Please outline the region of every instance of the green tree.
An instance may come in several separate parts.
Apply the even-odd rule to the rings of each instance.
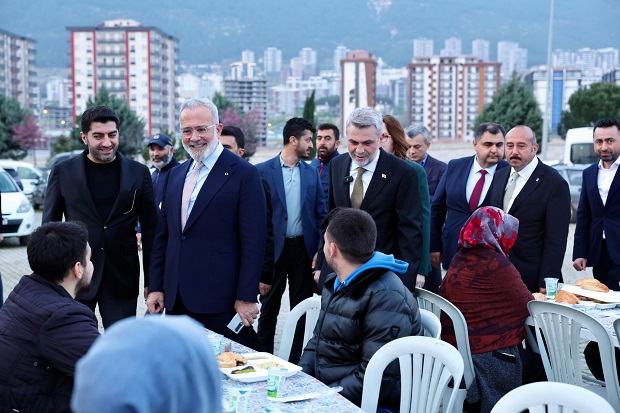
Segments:
[[[137,116],[129,107],[125,101],[115,96],[110,94],[106,88],[102,87],[94,98],[89,98],[86,104],[87,108],[102,105],[110,107],[116,112],[120,119],[119,132],[119,146],[118,150],[125,156],[132,156],[141,152],[144,140],[145,121]],[[81,127],[78,119],[78,126],[74,127],[71,132],[72,149],[84,149],[84,144],[80,136]]]
[[[36,165],[36,147],[45,139],[41,131],[38,126],[36,116],[28,116],[23,123],[16,124],[11,127],[11,131],[13,132],[13,139],[19,142],[21,147],[26,151],[32,150],[32,154],[35,167]]]
[[[172,144],[174,148],[174,158],[178,161],[186,160],[189,156],[182,144],[181,139],[175,139],[175,132],[169,131],[164,130],[160,132],[172,137]],[[149,150],[147,144],[142,146],[141,154],[146,163],[150,161]]]
[[[220,115],[230,108],[234,108],[234,106],[231,100],[225,96],[218,92],[216,92],[211,100],[215,105],[217,108]]]
[[[620,119],[620,86],[609,83],[594,83],[587,88],[579,90],[572,94],[569,99],[568,104],[570,109],[562,112],[562,118],[561,122],[558,126],[558,133],[564,138],[568,129],[580,127],[593,126],[596,121],[603,118],[613,118]]]
[[[310,96],[306,100],[304,105],[302,117],[310,122],[314,126],[316,127],[315,118],[315,110],[316,106],[315,101],[315,90],[313,90]],[[312,140],[313,146],[309,155],[309,159],[314,159],[316,156],[316,141],[317,133],[313,133]]]
[[[72,147],[70,137],[61,136],[51,143],[51,151],[50,158],[59,153],[71,151]],[[82,147],[83,149],[83,144]]]
[[[531,128],[535,133],[539,145],[542,138],[542,129],[543,121],[542,114],[533,92],[522,83],[516,74],[514,74],[510,81],[501,87],[490,103],[485,106],[483,112],[476,118],[475,122],[474,129],[482,123],[489,122],[500,123],[507,131],[518,125],[525,125]]]
[[[13,129],[16,125],[23,124],[30,115],[29,112],[21,108],[17,100],[0,94],[0,158],[23,159],[27,154],[27,150],[21,146],[20,140],[13,139],[14,134]]]

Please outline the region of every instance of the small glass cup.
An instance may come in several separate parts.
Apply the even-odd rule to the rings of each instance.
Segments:
[[[277,367],[270,367],[266,369],[268,373],[267,384],[267,398],[277,398],[282,395],[284,389],[285,381],[285,375],[287,372],[287,368]]]
[[[546,295],[548,299],[555,299],[558,287],[558,283],[559,279],[557,278],[545,278],[544,281],[545,281],[546,289]]]

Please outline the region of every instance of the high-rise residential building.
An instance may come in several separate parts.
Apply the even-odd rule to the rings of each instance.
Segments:
[[[346,58],[346,54],[349,50],[343,45],[341,44],[335,48],[333,55],[333,64],[334,70],[340,70],[340,61]]]
[[[569,109],[568,102],[571,95],[584,86],[581,69],[574,68],[554,68],[552,76],[551,101],[551,127],[553,131],[557,131],[558,124],[561,122],[562,111]],[[541,111],[545,113],[545,106],[548,80],[547,69],[546,65],[540,65],[529,69],[524,78],[524,83],[532,89],[539,105]]]
[[[263,58],[263,68],[265,73],[280,73],[282,69],[282,51],[274,47],[269,47],[264,51]]]
[[[476,56],[479,59],[483,61],[490,61],[490,44],[488,40],[481,39],[477,39],[472,42],[472,55]]]
[[[501,62],[501,75],[502,79],[507,80],[511,78],[513,72],[520,74],[524,74],[527,69],[527,49],[521,48],[519,47],[518,43],[507,41],[500,41],[498,44],[497,61]]]
[[[16,99],[22,108],[35,110],[37,107],[37,91],[35,61],[35,41],[26,37],[14,34],[0,29],[0,93]]]
[[[620,68],[616,68],[604,74],[602,78],[602,82],[605,83],[612,83],[617,85],[620,86]]]
[[[353,50],[346,53],[346,58],[341,61],[342,84],[341,93],[341,118],[343,125],[343,131],[347,118],[354,109],[361,107],[374,107],[376,103],[376,70],[377,64],[372,53],[364,50]]]
[[[303,109],[306,100],[314,90],[316,99],[318,99],[329,96],[329,83],[328,79],[318,76],[314,76],[307,80],[302,80],[301,78],[293,77],[288,78],[285,85],[281,85],[270,87],[268,92],[269,94],[269,113],[280,115],[294,116],[297,111]]]
[[[261,146],[265,145],[267,134],[267,80],[256,71],[256,64],[252,63],[236,62],[231,65],[231,74],[224,81],[224,95],[238,108],[244,113],[252,110],[256,111],[262,116],[257,126],[256,134],[259,140]]]
[[[575,61],[574,52],[569,50],[557,49],[552,52],[552,66],[562,68],[570,67],[575,65]]]
[[[255,56],[253,51],[251,50],[243,50],[242,53],[241,57],[241,61],[245,63],[254,63],[255,61]]]
[[[305,80],[309,79],[312,76],[316,76],[318,73],[317,57],[317,53],[314,49],[307,47],[300,49],[299,56],[302,62],[302,78]]]
[[[303,61],[301,57],[294,57],[290,59],[290,76],[298,78],[302,78],[303,76]]]
[[[438,56],[414,58],[408,66],[409,74],[409,103],[408,107],[409,123],[421,123],[428,127],[433,139],[472,140],[474,122],[478,114],[482,112],[484,105],[490,102],[500,86],[500,79],[499,75],[500,63],[496,62],[484,62],[473,56]]]
[[[72,107],[72,83],[70,79],[58,76],[52,76],[46,80],[43,86],[45,89],[45,96],[42,100],[45,106],[49,105],[59,107],[68,108]]]
[[[432,39],[422,38],[418,38],[413,40],[413,57],[423,57],[430,56],[434,55],[434,42]]]
[[[177,75],[178,89],[178,101],[179,105],[184,101],[191,98],[205,97],[211,99],[216,92],[223,92],[223,76],[219,73],[205,73],[201,76],[191,73],[184,73],[178,76]]]
[[[113,95],[126,101],[130,109],[146,122],[145,134],[150,135],[157,132],[174,130],[178,127],[176,106],[176,87],[175,70],[177,62],[177,39],[156,27],[143,25],[137,21],[129,19],[107,20],[101,25],[85,27],[67,27],[70,34],[70,48],[73,96],[73,122],[85,111],[87,100],[97,94],[100,89],[104,87]]]
[[[452,37],[445,40],[444,47],[440,52],[441,56],[458,56],[462,55],[462,42],[460,38]]]

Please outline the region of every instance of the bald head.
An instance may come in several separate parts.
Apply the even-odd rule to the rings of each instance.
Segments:
[[[524,125],[520,125],[511,129],[506,136],[506,159],[517,172],[520,171],[528,165],[534,158],[538,150],[535,134],[532,129]]]

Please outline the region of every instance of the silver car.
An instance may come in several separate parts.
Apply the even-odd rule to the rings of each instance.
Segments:
[[[582,171],[590,165],[555,165],[552,167],[557,170],[564,179],[568,182],[571,196],[571,222],[576,222],[577,212],[581,192],[582,182]]]

